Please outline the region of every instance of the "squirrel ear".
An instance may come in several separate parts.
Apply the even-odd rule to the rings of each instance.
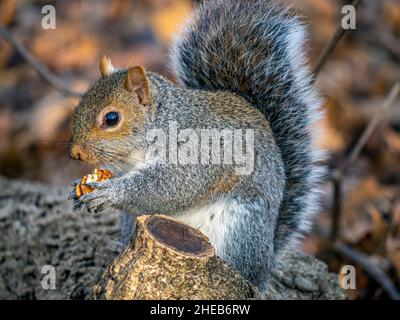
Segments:
[[[111,60],[107,55],[103,54],[102,54],[100,59],[99,68],[100,66],[100,71],[102,78],[107,78],[114,70],[114,68],[111,62]]]
[[[140,66],[136,66],[129,69],[127,73],[126,77],[124,81],[124,87],[127,91],[136,93],[141,104],[146,105],[148,101],[149,97],[149,83],[146,75],[146,71]]]

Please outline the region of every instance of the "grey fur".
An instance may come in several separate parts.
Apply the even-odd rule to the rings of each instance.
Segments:
[[[100,211],[109,206],[134,214],[163,213],[187,221],[205,232],[221,257],[240,270],[243,275],[263,291],[280,250],[306,230],[316,210],[310,206],[310,201],[315,200],[315,185],[320,182],[311,145],[310,113],[317,108],[309,78],[303,66],[303,60],[294,61],[287,51],[293,44],[285,42],[292,29],[303,31],[297,19],[288,17],[285,12],[271,5],[269,1],[256,1],[252,2],[227,0],[206,3],[196,11],[194,22],[173,45],[173,65],[186,89],[179,87],[158,75],[148,71],[151,98],[145,122],[134,129],[131,136],[119,139],[88,141],[86,134],[95,124],[96,113],[114,97],[126,97],[118,92],[127,70],[120,70],[101,80],[88,91],[75,113],[73,123],[73,141],[89,148],[95,145],[98,151],[97,157],[117,174],[113,180],[90,184],[97,189],[77,199],[72,195],[77,206]],[[170,121],[176,121],[180,129],[211,129],[240,128],[254,129],[255,166],[251,175],[235,176],[233,166],[224,164],[194,165],[176,165],[153,162],[138,168],[126,155],[133,151],[146,154],[149,146],[144,137],[150,129],[167,129]],[[133,227],[133,219],[125,214],[122,218],[125,243]],[[110,159],[99,152],[106,149],[119,151]],[[303,78],[296,76],[297,71],[301,73]]]
[[[307,69],[303,53],[306,32],[304,27],[298,18],[291,16],[288,11],[278,6],[276,1],[261,0],[249,1],[228,0],[204,1],[197,10],[181,36],[176,37],[172,50],[173,63],[172,68],[177,74],[182,84],[190,88],[200,88],[210,90],[227,90],[240,94],[262,111],[269,122],[283,159],[286,176],[286,187],[280,213],[276,235],[277,250],[287,243],[293,243],[309,230],[313,216],[318,212],[318,188],[324,170],[316,164],[322,157],[320,151],[311,148],[315,134],[311,124],[320,117],[319,100],[311,84],[312,78]]]
[[[118,166],[111,161],[103,160],[118,177],[102,182],[89,184],[97,189],[79,198],[73,197],[78,207],[85,207],[90,210],[101,211],[109,206],[136,214],[144,214],[161,213],[174,216],[179,219],[192,209],[203,208],[222,200],[225,202],[224,224],[205,216],[206,222],[227,231],[212,244],[220,243],[220,249],[217,253],[259,287],[264,288],[268,273],[274,262],[274,232],[283,193],[285,179],[282,160],[267,122],[260,112],[238,95],[221,91],[214,92],[180,88],[156,74],[149,72],[148,75],[154,104],[158,106],[152,122],[145,126],[131,138],[136,141],[96,141],[96,145],[101,145],[106,149],[108,143],[110,149],[116,146],[122,150],[128,150],[132,146],[146,151],[147,146],[143,138],[147,131],[156,128],[167,129],[170,121],[177,121],[180,129],[187,128],[204,129],[244,128],[255,129],[255,166],[251,175],[238,176],[230,192],[213,189],[214,185],[226,181],[235,174],[234,167],[226,164],[190,165],[153,164],[137,170],[133,168],[129,170],[129,163],[122,165],[124,169],[120,170],[124,158],[119,159]],[[133,221],[124,214],[122,218],[125,244],[130,234],[129,229]],[[91,90],[97,90],[95,85],[87,94],[91,94]],[[118,73],[110,77],[121,77]],[[76,117],[73,121],[80,121],[80,117]],[[88,145],[89,141],[80,142]]]

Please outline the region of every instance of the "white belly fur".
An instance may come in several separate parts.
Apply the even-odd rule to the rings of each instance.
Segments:
[[[209,239],[216,251],[217,255],[223,256],[224,250],[224,243],[225,231],[231,222],[225,209],[227,205],[226,200],[222,199],[214,203],[201,208],[191,209],[180,214],[177,218],[184,223],[201,230]]]

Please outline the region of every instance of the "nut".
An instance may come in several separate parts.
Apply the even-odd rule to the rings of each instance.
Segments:
[[[112,173],[108,170],[102,169],[95,169],[93,174],[89,174],[82,177],[82,179],[80,183],[76,185],[76,187],[75,191],[78,198],[85,194],[92,192],[94,188],[84,185],[87,183],[104,181],[109,179],[112,177]]]

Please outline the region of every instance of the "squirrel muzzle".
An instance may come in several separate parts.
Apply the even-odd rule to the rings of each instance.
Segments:
[[[97,162],[97,161],[96,157],[82,147],[83,146],[77,145],[76,144],[71,146],[69,154],[70,154],[70,158],[74,160],[79,160],[87,163],[91,163],[93,164]]]

